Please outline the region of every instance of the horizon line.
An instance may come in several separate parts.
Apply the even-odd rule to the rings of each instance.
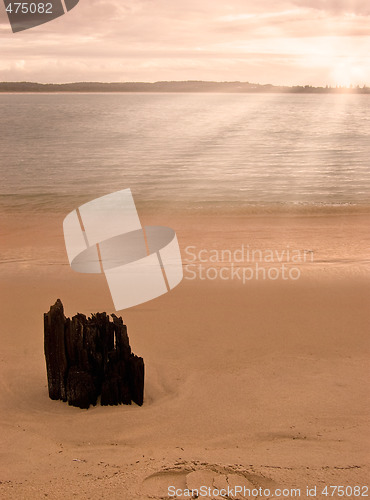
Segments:
[[[143,81],[137,80],[115,81],[85,80],[81,80],[65,82],[41,82],[29,80],[6,80],[0,81],[0,84],[30,84],[46,86],[47,85],[63,85],[86,84],[101,84],[106,85],[117,84],[139,84],[150,85],[168,83],[196,83],[219,84],[241,84],[246,85],[267,86],[289,88],[301,87],[324,88],[367,88],[368,84],[364,82],[362,85],[352,83],[348,85],[332,84],[319,85],[307,84],[280,84],[262,83],[239,80],[207,80],[189,79],[187,80],[165,80]]]
[[[44,83],[24,81],[10,81],[0,82],[0,93],[70,93],[176,93],[246,93],[274,93],[297,94],[301,93],[312,94],[370,94],[370,88],[365,83],[363,86],[350,84],[350,86],[337,85],[315,86],[309,84],[292,86],[254,83],[237,81],[225,81],[221,82],[200,80],[174,80],[170,81],[142,82],[101,82],[85,81],[61,83]]]

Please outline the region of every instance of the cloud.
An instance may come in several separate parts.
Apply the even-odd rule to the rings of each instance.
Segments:
[[[370,3],[366,0],[293,0],[294,4],[299,6],[308,7],[327,12],[336,15],[345,13],[354,14],[362,16],[370,16]]]
[[[365,55],[369,50],[370,33],[368,19],[370,8],[365,1],[296,0],[263,0],[256,2],[245,0],[189,0],[185,3],[167,0],[81,0],[74,10],[58,19],[37,28],[12,35],[3,7],[0,11],[0,32],[2,51],[0,66],[0,80],[66,81],[89,80],[111,81],[140,80],[146,81],[192,79],[225,80],[241,80],[287,84],[302,83],[318,84],[327,83],[345,57],[346,65],[364,66],[360,78],[370,78],[369,64]]]

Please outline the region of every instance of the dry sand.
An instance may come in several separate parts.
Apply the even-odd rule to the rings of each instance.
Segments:
[[[1,217],[2,254],[0,291],[1,303],[0,428],[2,444],[0,454],[0,497],[6,499],[72,498],[85,499],[131,499],[166,498],[169,485],[185,486],[239,484],[267,488],[301,488],[301,498],[306,498],[306,486],[318,486],[317,499],[325,485],[369,485],[369,279],[370,217],[366,215],[311,217],[181,217],[147,216],[145,224],[166,224],[176,229],[183,252],[187,244],[202,248],[238,248],[242,243],[257,248],[296,248],[314,251],[316,262],[302,264],[300,280],[253,281],[185,280],[169,294],[123,313],[134,353],[143,356],[146,364],[145,406],[95,407],[85,411],[48,399],[43,351],[43,314],[59,296],[64,303],[66,315],[114,310],[103,276],[75,274],[67,265],[61,228],[62,215],[29,217],[21,214]]]

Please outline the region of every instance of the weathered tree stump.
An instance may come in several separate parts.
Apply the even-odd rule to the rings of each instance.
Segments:
[[[49,312],[44,314],[44,347],[47,370],[49,397],[54,400],[60,399],[80,408],[88,408],[91,404],[96,406],[99,395],[101,400],[101,405],[131,404],[132,400],[140,407],[143,403],[144,381],[144,362],[142,358],[132,354],[127,333],[127,328],[122,319],[112,314],[112,322],[106,313],[97,313],[88,318],[82,314],[78,314],[70,319],[65,317],[62,302],[58,299]]]

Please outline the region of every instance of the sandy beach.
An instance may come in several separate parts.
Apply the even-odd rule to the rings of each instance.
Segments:
[[[24,213],[2,215],[1,311],[1,456],[0,495],[5,499],[54,498],[104,499],[167,498],[170,485],[181,489],[203,485],[241,484],[273,491],[281,489],[300,489],[300,498],[308,498],[306,487],[317,487],[316,498],[326,485],[368,486],[369,468],[368,326],[369,294],[369,214],[224,217],[212,215],[187,216],[142,214],[144,224],[167,224],[177,231],[185,267],[190,265],[187,247],[192,246],[192,252],[240,248],[241,243],[255,249],[298,249],[315,254],[313,260],[293,265],[301,269],[298,280],[256,280],[190,279],[186,269],[184,281],[170,293],[155,300],[122,312],[134,352],[145,359],[146,371],[145,401],[143,406],[94,407],[85,411],[48,399],[43,343],[43,315],[58,297],[63,301],[66,315],[114,310],[104,276],[76,274],[68,267],[61,228],[62,214],[26,217]],[[231,262],[203,263],[205,267],[231,266]]]

